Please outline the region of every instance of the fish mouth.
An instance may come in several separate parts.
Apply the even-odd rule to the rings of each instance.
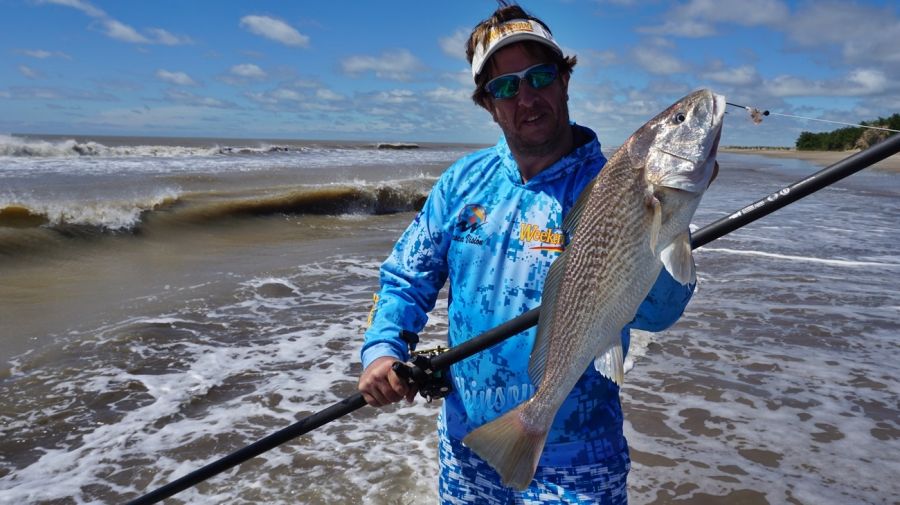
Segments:
[[[664,149],[656,147],[656,150],[662,153],[680,160],[693,164],[694,160],[683,155]]]
[[[717,134],[713,141],[709,154],[708,153],[707,158],[714,158],[717,154],[719,144],[721,137],[722,130],[721,125],[719,125]]]
[[[711,147],[707,155],[707,159],[714,158],[717,154],[722,132],[722,128],[726,106],[726,97],[723,95],[713,93],[713,108],[712,127],[717,129],[716,135],[712,142]]]
[[[714,93],[713,94],[713,124],[719,123],[719,125],[724,117],[726,107],[726,96]]]

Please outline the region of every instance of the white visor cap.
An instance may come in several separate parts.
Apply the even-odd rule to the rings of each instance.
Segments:
[[[514,42],[533,41],[545,44],[561,56],[563,54],[562,50],[552,37],[551,33],[538,22],[533,20],[517,19],[508,21],[490,30],[487,44],[477,43],[475,49],[472,62],[472,74],[474,79],[481,72],[488,59],[499,49]]]

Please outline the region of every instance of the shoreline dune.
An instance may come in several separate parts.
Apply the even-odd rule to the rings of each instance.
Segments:
[[[858,150],[842,151],[799,151],[795,149],[738,148],[732,147],[719,148],[719,152],[724,152],[738,154],[744,154],[757,155],[780,158],[789,158],[798,159],[811,162],[821,166],[825,167],[842,160],[859,152]],[[885,172],[900,173],[900,154],[896,154],[869,167],[874,170]]]

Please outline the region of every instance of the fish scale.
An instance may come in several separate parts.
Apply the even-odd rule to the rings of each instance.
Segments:
[[[584,210],[564,264],[563,284],[579,282],[580,289],[562,291],[553,307],[552,326],[545,325],[539,329],[536,348],[544,338],[550,339],[547,361],[543,366],[532,365],[532,381],[539,385],[544,378],[552,384],[574,385],[600,345],[596,337],[618,335],[618,330],[631,319],[624,309],[633,303],[630,297],[626,298],[628,280],[634,278],[640,251],[645,251],[644,257],[650,256],[648,242],[627,231],[649,225],[650,217],[643,203],[646,186],[640,173],[629,168],[629,160],[618,157],[603,171],[607,173],[592,190],[591,202],[598,202],[594,207]],[[567,331],[595,338],[567,339],[551,339],[548,334],[559,334]],[[562,356],[583,356],[583,367],[559,363]],[[562,387],[554,389],[562,393],[554,396],[552,405],[557,409],[569,392]],[[597,314],[593,307],[610,303],[610,310]],[[647,292],[634,294],[643,299]],[[602,195],[615,195],[609,199]],[[608,219],[596,219],[601,215]]]
[[[600,373],[620,386],[624,379],[624,357],[620,332],[632,319],[664,266],[682,285],[695,281],[688,226],[702,195],[711,179],[725,105],[724,98],[702,89],[677,102],[644,125],[627,140],[591,184],[587,186],[563,224],[563,230],[574,238],[552,265],[545,280],[539,326],[529,365],[529,376],[537,388],[533,397],[509,412],[470,433],[463,441],[498,471],[504,484],[521,490],[529,487],[556,413],[592,360]]]

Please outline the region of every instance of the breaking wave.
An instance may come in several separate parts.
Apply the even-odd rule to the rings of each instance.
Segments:
[[[65,246],[69,239],[97,239],[105,236],[139,234],[152,229],[157,234],[187,226],[212,226],[229,220],[284,215],[379,215],[413,211],[421,208],[427,196],[427,187],[418,179],[389,184],[371,185],[334,185],[304,188],[265,195],[206,193],[182,193],[173,189],[160,191],[154,195],[121,200],[71,201],[5,201],[0,195],[0,255],[16,256],[37,250],[52,250]]]
[[[92,227],[112,231],[128,230],[137,226],[147,212],[159,209],[174,203],[179,199],[179,191],[172,189],[167,189],[155,194],[128,199],[84,201],[53,201],[49,202],[33,201],[0,201],[0,227],[17,228],[83,226]]]
[[[0,156],[45,158],[94,156],[121,157],[171,157],[233,155],[259,155],[264,154],[308,151],[307,147],[264,144],[256,146],[232,146],[224,145],[205,146],[149,145],[110,146],[94,141],[80,141],[73,139],[66,139],[55,141],[24,138],[0,134]]]

